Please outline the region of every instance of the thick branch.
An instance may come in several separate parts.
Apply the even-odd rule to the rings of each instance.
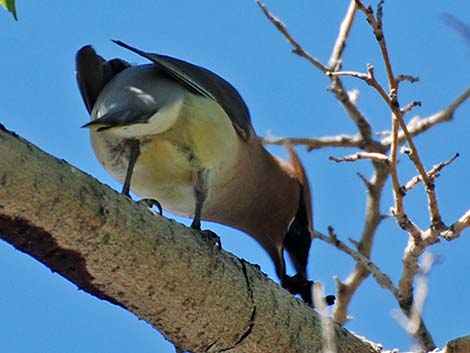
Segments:
[[[48,155],[11,133],[0,131],[0,237],[29,254],[91,294],[127,309],[159,330],[180,348],[194,352],[210,351],[253,352],[293,352],[320,351],[322,346],[320,321],[317,314],[267,278],[254,267],[218,248],[210,238],[175,222],[153,214],[66,163]],[[335,324],[335,333],[338,352],[377,352],[373,348]]]

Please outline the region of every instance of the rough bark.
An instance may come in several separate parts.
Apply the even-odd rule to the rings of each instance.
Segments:
[[[466,353],[470,352],[470,334],[469,336],[465,336],[458,338],[455,339],[448,342],[444,350],[444,353]]]
[[[257,268],[220,249],[212,237],[203,232],[196,232],[176,222],[154,214],[65,162],[49,155],[2,127],[0,131],[0,238],[33,257],[92,295],[123,307],[149,323],[181,349],[196,352],[320,352],[322,348],[322,330],[319,315],[270,280]],[[335,325],[337,352],[373,353],[379,350],[339,326]]]

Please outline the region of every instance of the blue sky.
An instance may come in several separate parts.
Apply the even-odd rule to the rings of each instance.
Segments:
[[[54,156],[64,159],[116,189],[121,187],[98,165],[90,146],[87,132],[79,127],[89,119],[75,83],[74,54],[82,45],[91,44],[105,57],[122,57],[137,64],[145,61],[112,43],[109,39],[119,39],[146,50],[172,55],[209,68],[224,77],[237,87],[249,106],[255,128],[260,135],[315,137],[343,133],[355,133],[356,129],[332,95],[326,91],[328,80],[306,62],[292,54],[287,43],[266,19],[253,1],[217,0],[143,1],[135,2],[97,1],[64,2],[56,0],[46,2],[18,0],[18,23],[6,11],[0,11],[0,122]],[[124,310],[90,296],[31,258],[0,241],[0,339],[2,351],[11,353],[42,352],[106,352],[113,353],[148,352],[173,352],[173,348],[157,331]],[[410,115],[427,116],[444,107],[470,84],[470,47],[440,19],[443,12],[450,12],[470,24],[470,2],[453,0],[422,3],[401,0],[385,3],[385,29],[395,72],[420,76],[420,84],[402,84],[400,101],[403,105],[412,100],[420,100],[424,104]],[[350,164],[337,164],[328,160],[329,155],[341,156],[353,151],[326,149],[308,154],[300,148],[312,184],[316,228],[323,232],[332,224],[341,239],[358,238],[364,221],[365,190],[355,172],[370,176],[371,170],[367,161]],[[439,346],[448,340],[468,333],[470,280],[468,273],[469,230],[452,243],[442,242],[430,249],[441,259],[429,276],[430,292],[423,317]],[[453,222],[470,207],[470,147],[470,107],[468,103],[457,111],[454,121],[435,128],[415,140],[428,168],[458,152],[462,155],[436,182],[444,222]],[[272,0],[266,3],[285,23],[304,48],[324,62],[328,60],[338,27],[349,2],[345,0],[287,1]],[[349,311],[354,318],[346,327],[389,348],[409,349],[411,341],[390,313],[398,307],[391,295],[369,278],[355,295]],[[359,15],[350,37],[344,59],[346,69],[364,71],[367,63],[375,64],[377,78],[384,79],[378,48],[363,17]],[[408,238],[391,219],[380,225],[372,259],[397,282],[401,270],[400,256]],[[321,280],[329,292],[335,291],[333,276],[346,277],[354,265],[349,258],[316,240],[311,251],[309,270],[312,279]],[[217,225],[204,224],[220,235],[225,249],[254,263],[275,279],[273,264],[261,248],[246,235]],[[361,82],[345,79],[346,87],[360,89],[360,107],[378,131],[389,129],[390,114],[378,95]],[[421,227],[428,227],[428,218],[422,188],[416,188],[404,201],[410,214]],[[401,175],[403,182],[415,175],[406,158],[401,157]],[[386,214],[392,202],[389,183],[381,210]],[[284,156],[282,148],[272,148],[273,153]]]

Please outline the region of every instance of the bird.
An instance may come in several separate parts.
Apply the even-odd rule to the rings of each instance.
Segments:
[[[229,82],[210,70],[170,56],[142,51],[121,41],[113,41],[118,45],[148,60],[148,64],[132,65],[122,59],[105,60],[88,44],[76,53],[76,73],[79,90],[91,119],[84,127],[89,128],[95,155],[104,168],[123,185],[122,193],[128,196],[130,191],[144,200],[150,200],[174,214],[192,219],[191,228],[201,229],[201,220],[216,222],[242,231],[253,237],[271,257],[282,286],[294,295],[299,294],[307,304],[312,305],[312,281],[307,279],[307,266],[313,227],[310,189],[304,168],[293,147],[288,146],[289,162],[274,156],[264,148],[254,130],[248,108],[240,94]],[[286,273],[284,251],[288,254],[296,272],[292,277]]]

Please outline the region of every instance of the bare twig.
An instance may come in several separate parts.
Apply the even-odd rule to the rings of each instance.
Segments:
[[[448,241],[453,240],[459,237],[463,230],[467,229],[465,228],[470,228],[470,210],[468,210],[463,216],[459,218],[459,220],[454,223],[441,233],[441,236]]]
[[[415,83],[420,81],[419,77],[409,75],[405,75],[401,74],[403,75],[399,75],[394,79],[398,82],[401,82],[406,81],[411,83]]]
[[[328,66],[330,70],[335,71],[339,69],[342,55],[344,50],[346,46],[346,40],[348,36],[354,20],[357,9],[357,6],[354,0],[351,1],[346,14],[340,26],[338,35],[329,61]]]
[[[459,156],[459,153],[456,153],[453,157],[448,160],[444,162],[441,162],[433,167],[432,169],[427,172],[427,174],[431,180],[435,180],[439,175],[439,172],[445,167],[449,165],[455,161]],[[410,190],[422,181],[421,177],[418,175],[413,178],[400,188],[405,192],[407,192]]]
[[[334,93],[339,102],[341,103],[351,119],[352,119],[358,128],[361,135],[361,137],[364,142],[363,149],[372,151],[373,150],[381,150],[382,146],[372,139],[372,129],[370,124],[358,108],[351,99],[344,87],[341,81],[338,77],[332,76],[331,77],[332,86],[328,89],[333,93]]]
[[[373,30],[375,36],[380,48],[384,62],[388,78],[389,83],[390,95],[393,101],[397,100],[396,99],[397,91],[398,86],[394,76],[386,44],[385,39],[383,32],[382,20],[383,12],[383,7],[384,1],[380,0],[377,5],[377,15],[375,18],[371,7],[366,8],[360,0],[355,0],[358,7],[366,16],[368,22]]]
[[[331,228],[329,236],[316,235],[321,239],[341,249],[355,258],[356,266],[344,283],[337,279],[338,286],[337,299],[333,314],[335,320],[343,324],[347,319],[347,308],[352,296],[365,278],[371,273],[380,278],[380,272],[370,264],[370,257],[374,236],[383,217],[380,211],[380,200],[385,181],[391,174],[394,196],[394,205],[392,212],[400,227],[408,232],[410,236],[403,258],[403,271],[397,289],[387,276],[389,283],[384,285],[395,296],[404,314],[409,318],[413,315],[413,281],[418,270],[418,259],[429,246],[439,241],[439,235],[449,240],[454,239],[465,229],[470,226],[470,210],[450,227],[445,227],[441,219],[433,182],[441,169],[452,161],[445,162],[427,172],[419,156],[413,137],[439,123],[450,119],[457,108],[470,97],[470,89],[468,89],[444,110],[426,119],[415,119],[407,125],[404,121],[403,116],[421,103],[413,101],[401,109],[397,99],[399,83],[403,81],[418,82],[419,78],[408,75],[394,76],[382,25],[383,9],[384,0],[379,1],[375,17],[371,7],[365,7],[360,0],[352,0],[343,21],[327,67],[323,65],[306,53],[287,31],[285,26],[276,18],[257,0],[258,4],[268,18],[293,46],[293,52],[307,59],[330,78],[332,91],[359,129],[359,136],[341,141],[335,138],[324,140],[298,140],[299,144],[311,144],[311,148],[347,145],[360,148],[364,151],[341,158],[331,157],[335,162],[352,161],[366,158],[372,160],[375,170],[373,177],[369,180],[361,176],[368,190],[366,221],[360,241],[354,243],[358,250],[347,247],[337,239]],[[357,9],[365,14],[379,45],[388,79],[388,92],[375,78],[373,65],[368,65],[366,73],[351,71],[341,71],[341,58]],[[351,76],[362,80],[375,89],[392,111],[392,127],[390,135],[378,142],[373,139],[371,125],[359,110],[344,88],[341,80],[342,76]],[[404,209],[403,200],[406,191],[422,181],[425,187],[432,226],[424,232],[409,219]],[[402,188],[398,173],[398,147],[406,141],[408,145],[408,154],[418,172],[418,177]],[[419,314],[419,321],[416,325],[415,335],[423,349],[432,350],[435,346],[432,338]],[[285,142],[284,138],[273,142]],[[384,155],[389,150],[390,156]]]
[[[431,216],[431,223],[433,228],[438,229],[442,229],[444,226],[439,210],[437,198],[435,191],[435,187],[434,183],[428,176],[419,156],[418,151],[411,136],[408,131],[406,125],[403,120],[403,116],[399,113],[399,109],[394,108],[394,113],[397,117],[397,119],[405,135],[410,148],[410,152],[408,155],[414,164],[419,173],[420,177],[425,185],[426,194],[428,199],[428,209]]]
[[[278,18],[271,14],[267,7],[260,0],[256,0],[256,2],[266,16],[276,27],[283,35],[293,47],[292,52],[299,56],[304,58],[312,64],[317,68],[323,72],[328,71],[328,68],[322,64],[319,60],[315,58],[305,51],[300,45],[290,34],[287,30],[286,27]]]
[[[390,90],[389,97],[384,95],[384,92],[380,85],[377,87],[373,78],[373,72],[369,71],[370,81],[383,98],[389,105],[392,111],[392,149],[391,153],[392,169],[392,179],[395,192],[395,197],[399,199],[395,206],[396,215],[400,226],[404,225],[408,227],[411,222],[405,222],[404,213],[401,200],[402,195],[399,191],[399,182],[396,167],[396,155],[398,143],[398,126],[402,129],[411,151],[409,155],[424,183],[428,200],[428,207],[431,217],[431,223],[434,228],[440,229],[444,226],[440,214],[433,183],[428,177],[414,142],[403,119],[403,112],[400,110],[397,99],[397,90],[398,86],[394,76],[385,39],[383,33],[382,20],[383,1],[380,1],[377,6],[377,15],[375,18],[371,7],[365,8],[360,0],[356,0],[359,9],[365,13],[368,21],[372,28],[382,53],[383,60],[386,68]]]
[[[330,160],[337,162],[351,162],[356,161],[362,159],[369,159],[377,162],[381,162],[387,164],[391,163],[390,162],[387,156],[381,153],[371,152],[359,152],[354,154],[342,157],[337,158],[339,157],[330,156],[329,159]]]
[[[398,295],[398,289],[394,285],[392,281],[389,276],[382,272],[378,266],[374,264],[371,260],[366,257],[359,252],[349,247],[344,243],[338,239],[332,227],[328,227],[329,236],[328,236],[316,231],[315,230],[314,236],[319,239],[335,247],[339,250],[347,254],[353,258],[357,263],[361,263],[373,276],[377,283],[383,288],[388,289],[397,299]]]
[[[260,138],[263,144],[280,145],[284,145],[287,143],[293,145],[302,145],[306,146],[309,151],[326,147],[361,147],[363,144],[362,138],[358,135],[353,136],[349,135],[337,135],[333,136],[328,136],[317,138],[308,138],[274,137],[268,136]]]
[[[392,132],[390,150],[391,172],[394,194],[395,206],[392,212],[396,219],[398,224],[410,234],[410,239],[403,258],[404,268],[402,277],[400,278],[399,289],[400,294],[399,299],[400,306],[406,316],[410,317],[413,300],[412,293],[412,281],[417,269],[417,260],[426,247],[423,243],[422,233],[416,225],[407,217],[403,207],[403,199],[404,193],[400,186],[397,168],[397,153],[399,142],[398,137],[399,127],[403,131],[410,150],[409,155],[424,183],[428,200],[428,207],[431,218],[432,229],[442,229],[444,226],[440,215],[433,182],[428,176],[419,156],[418,151],[403,119],[403,112],[399,107],[397,96],[398,92],[398,83],[395,79],[385,39],[383,33],[382,21],[383,11],[383,1],[379,1],[377,8],[377,14],[375,18],[371,7],[365,8],[360,0],[356,0],[359,9],[365,13],[367,20],[371,26],[380,48],[387,73],[389,86],[389,93],[386,97],[381,86],[374,85],[373,71],[369,71],[370,82],[388,104],[392,112]],[[421,318],[415,336],[424,350],[431,350],[435,348],[434,342],[424,323]],[[437,241],[436,237],[431,237],[425,242],[429,245]]]
[[[454,114],[457,109],[465,102],[470,100],[470,88],[468,88],[460,95],[450,104],[445,108],[439,112],[429,117],[421,119],[414,119],[406,126],[411,136],[416,136],[426,131],[430,128],[440,123],[452,120]],[[386,146],[390,146],[391,142],[391,137],[386,137],[380,142]],[[401,131],[398,136],[398,140],[400,144],[404,142],[406,138],[405,134]]]
[[[326,75],[334,77],[345,76],[349,76],[363,80],[366,83],[370,86],[374,87],[386,102],[389,103],[390,100],[386,92],[375,78],[374,71],[374,67],[370,63],[367,67],[367,73],[368,74],[354,71],[345,71],[327,72]]]
[[[421,106],[421,102],[419,101],[412,101],[402,109],[402,114],[404,115],[409,112],[414,108],[418,106]]]
[[[398,145],[398,122],[394,114],[392,120],[392,139],[390,155],[390,167],[393,190],[394,198],[394,206],[391,210],[392,215],[396,218],[397,222],[401,228],[405,230],[415,238],[418,239],[421,233],[420,229],[409,219],[404,210],[403,201],[404,193],[400,186],[397,167],[398,161],[397,155]]]
[[[460,107],[464,102],[470,99],[470,89],[466,89],[462,94],[457,97],[454,101],[445,108],[439,112],[431,116],[426,118],[422,118],[416,117],[411,120],[407,125],[408,131],[413,137],[418,135],[426,131],[430,128],[434,126],[443,122],[449,121],[453,118],[453,114],[455,113],[456,109]],[[385,131],[381,134],[386,137],[382,139],[381,143],[386,146],[390,146],[391,142],[391,132]],[[400,144],[404,142],[406,138],[403,132],[399,132],[398,139]]]
[[[364,143],[365,148],[372,149],[371,145],[376,149],[382,147],[372,139],[371,126],[357,107],[351,100],[341,81],[336,77],[330,76],[332,84],[329,90],[335,94],[338,100],[343,106],[349,115],[357,125]],[[285,25],[269,11],[265,4],[263,4],[260,0],[256,0],[258,5],[269,20],[289,42],[292,45],[294,53],[304,58],[325,74],[332,72],[328,68],[306,52],[294,38],[290,34],[287,30]],[[342,41],[346,41],[349,30],[346,30],[352,23],[352,18],[346,19],[349,17],[354,16],[355,12],[348,12],[344,21],[343,22],[345,23],[345,31],[340,31],[339,35],[343,37],[337,40],[338,46],[345,45],[340,42]],[[343,51],[338,49],[335,55],[341,54]],[[338,62],[342,58],[338,57],[334,59]]]

